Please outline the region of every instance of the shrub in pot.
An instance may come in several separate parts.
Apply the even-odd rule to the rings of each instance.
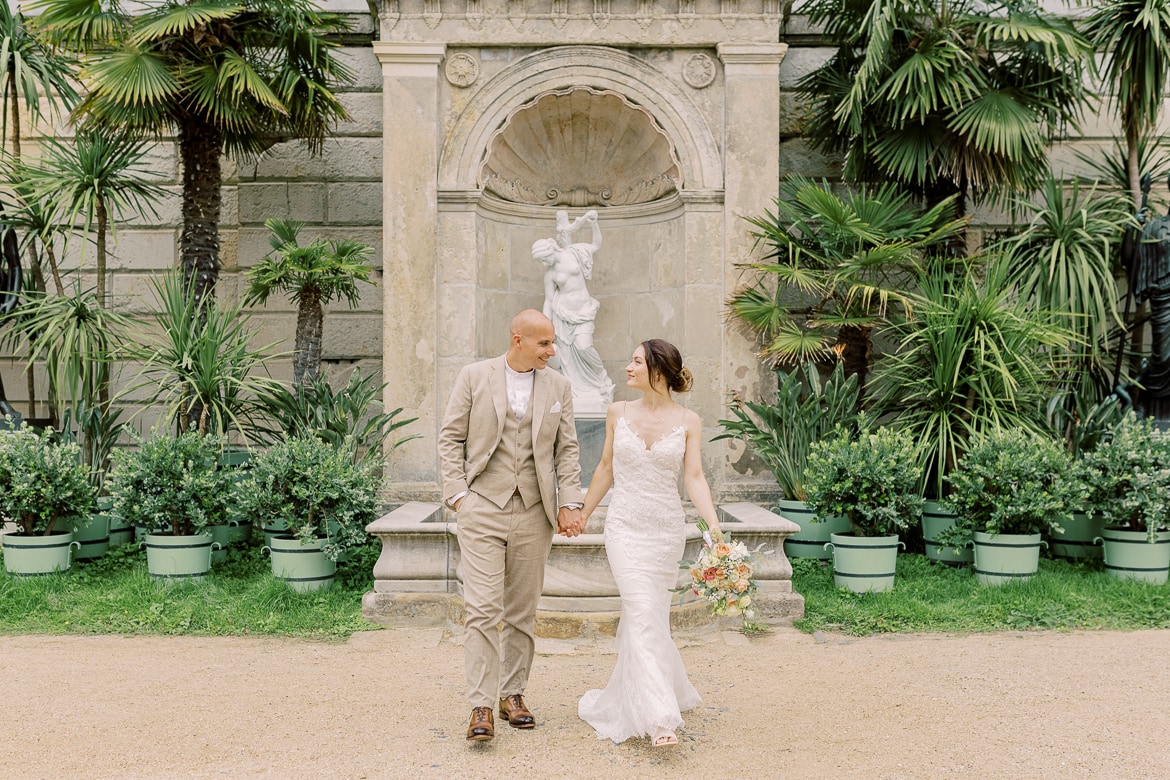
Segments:
[[[815,512],[814,521],[842,514],[850,521],[851,533],[832,534],[830,543],[833,551],[836,584],[859,592],[887,590],[893,587],[897,549],[900,544],[899,532],[920,521],[923,502],[919,489],[918,453],[908,434],[888,428],[869,429],[867,420],[863,415],[859,420],[860,430],[855,436],[838,427],[835,436],[812,445],[805,474],[809,505]]]
[[[238,507],[241,514],[266,527],[285,524],[287,533],[272,537],[270,547],[274,575],[289,582],[294,589],[305,590],[327,587],[332,578],[338,557],[350,549],[369,541],[364,527],[378,517],[378,492],[381,486],[380,464],[367,460],[355,461],[350,440],[336,447],[314,436],[299,436],[281,442],[253,459],[249,474],[240,484]]]
[[[229,473],[218,465],[224,442],[220,437],[188,432],[176,437],[158,436],[148,441],[138,440],[136,448],[115,453],[107,485],[113,501],[113,511],[128,522],[145,529],[149,568],[152,576],[164,579],[202,578],[209,569],[213,541],[205,530],[209,525],[227,523],[233,492],[233,483]]]
[[[1106,571],[1113,576],[1157,583],[1166,582],[1170,564],[1170,451],[1170,440],[1149,421],[1128,413],[1096,448],[1082,457],[1090,506],[1100,513],[1105,524],[1103,534]]]
[[[1082,484],[1076,476],[1073,461],[1066,451],[1053,439],[1019,429],[1002,429],[992,431],[975,441],[948,478],[952,490],[943,504],[957,515],[956,524],[942,535],[943,542],[962,545],[970,537],[974,542],[976,575],[981,584],[994,585],[1029,578],[1037,571],[1042,532],[1059,530],[1061,522],[1082,499]]]
[[[811,445],[830,434],[839,425],[850,427],[855,424],[859,391],[857,374],[845,375],[843,365],[838,362],[829,377],[822,382],[817,364],[810,361],[791,373],[776,369],[777,389],[773,401],[756,403],[734,397],[728,407],[735,419],[719,420],[725,431],[712,440],[739,438],[764,462],[778,482],[782,497],[774,511],[797,523],[801,528],[800,532],[784,540],[784,551],[790,557],[829,558],[824,546],[832,532],[848,530],[848,522],[841,516],[812,523],[813,513],[806,501],[805,472]]]
[[[17,532],[3,534],[5,566],[9,572],[24,574],[40,574],[69,568],[73,531],[82,523],[87,521],[93,508],[95,492],[90,480],[90,470],[82,463],[80,447],[76,443],[55,441],[50,429],[42,435],[25,425],[13,430],[0,432],[0,513],[17,527]]]

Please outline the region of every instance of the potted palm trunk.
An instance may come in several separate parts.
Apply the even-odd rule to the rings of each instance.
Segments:
[[[850,523],[850,531],[831,534],[827,547],[832,550],[835,581],[837,585],[858,593],[888,591],[894,587],[897,553],[901,543],[899,532],[920,521],[923,502],[919,489],[919,475],[915,446],[907,434],[881,427],[871,432],[864,417],[859,417],[861,431],[854,436],[840,428],[834,437],[812,445],[806,472],[809,505],[815,512],[814,520],[844,515]]]
[[[1105,525],[1101,535],[1104,548],[1105,569],[1110,576],[1159,584],[1166,582],[1170,573],[1170,456],[1170,441],[1147,420],[1141,420],[1131,413],[1121,420],[1112,433],[1098,447],[1083,457],[1090,505],[1100,512]]]
[[[784,540],[784,552],[789,558],[806,557],[827,560],[832,556],[825,547],[832,533],[849,531],[849,520],[843,516],[826,517],[814,523],[812,508],[808,507],[805,474],[810,447],[839,425],[850,426],[855,422],[858,397],[858,379],[856,374],[845,376],[842,364],[838,363],[826,381],[822,382],[817,365],[809,361],[800,370],[789,373],[776,370],[778,387],[772,403],[756,403],[734,398],[729,407],[735,419],[719,420],[726,431],[713,439],[737,438],[745,442],[753,453],[760,457],[777,480],[782,497],[772,511],[796,523],[802,530]]]
[[[1071,457],[1054,440],[1018,429],[993,431],[977,441],[960,461],[958,467],[948,478],[952,489],[945,503],[957,516],[957,522],[944,536],[944,541],[958,545],[971,537],[974,547],[974,569],[977,580],[984,585],[998,585],[1030,579],[1037,573],[1043,532],[1058,531],[1073,506],[1078,505],[1081,497],[1081,484],[1075,475]]]
[[[138,441],[135,449],[115,453],[107,485],[113,501],[113,511],[128,522],[145,529],[144,542],[150,576],[157,580],[204,580],[211,567],[211,557],[215,544],[207,527],[227,522],[234,484],[227,471],[218,466],[223,444],[219,437],[189,432],[176,437],[160,436],[148,441]]]
[[[355,461],[350,439],[337,448],[315,436],[300,436],[279,443],[254,459],[248,475],[240,484],[238,507],[241,514],[266,528],[283,523],[286,532],[271,537],[265,549],[270,553],[272,573],[296,591],[303,592],[328,588],[333,581],[337,560],[349,550],[369,540],[364,527],[378,516],[378,492],[381,486],[380,465],[373,461]]]
[[[76,443],[54,441],[51,429],[41,435],[26,425],[14,430],[0,432],[0,510],[5,520],[15,524],[18,530],[2,535],[5,569],[14,575],[40,575],[68,569],[71,564],[71,552],[77,545],[73,537],[74,530],[87,521],[93,508],[94,490],[89,479],[89,469],[82,463],[80,449]]]

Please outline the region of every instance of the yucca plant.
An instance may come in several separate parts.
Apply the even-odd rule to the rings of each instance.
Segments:
[[[389,412],[381,411],[380,397],[387,384],[378,384],[373,376],[363,376],[359,369],[354,369],[345,385],[334,391],[325,375],[317,374],[302,384],[294,383],[292,388],[275,384],[270,392],[259,396],[258,402],[269,417],[278,423],[279,430],[267,432],[272,440],[280,441],[286,438],[314,436],[337,448],[351,447],[354,460],[376,460],[382,456],[382,447],[393,432],[417,420],[417,418],[398,419],[404,409],[398,408]],[[393,440],[390,450],[419,436],[415,434]]]
[[[1046,179],[1038,202],[1020,198],[1016,205],[1031,218],[1026,225],[997,246],[1010,270],[1008,281],[1017,285],[1020,298],[1038,311],[1049,313],[1054,324],[1075,336],[1069,343],[1066,374],[1061,382],[1086,404],[1094,404],[1109,394],[1116,383],[1109,361],[1109,345],[1115,341],[1121,349],[1125,328],[1119,308],[1122,293],[1115,278],[1116,260],[1127,226],[1138,227],[1123,195],[1083,188],[1078,180],[1063,185],[1050,175]],[[1077,400],[1071,395],[1065,395],[1069,401]]]
[[[195,431],[201,434],[227,434],[231,429],[245,436],[255,428],[256,397],[270,391],[276,381],[260,373],[271,354],[272,344],[255,350],[251,345],[252,332],[249,328],[249,318],[238,304],[228,304],[205,298],[200,304],[177,273],[170,273],[152,283],[160,302],[155,315],[160,332],[148,335],[142,343],[128,346],[126,355],[143,363],[139,377],[124,393],[147,390],[149,401],[162,405],[165,415],[175,419],[180,433]]]
[[[1119,110],[1125,140],[1126,186],[1135,210],[1141,201],[1140,179],[1143,173],[1140,158],[1141,139],[1152,134],[1160,116],[1170,74],[1170,5],[1164,0],[1105,0],[1092,3],[1093,10],[1082,26],[1083,32],[1104,58],[1104,74],[1109,86],[1110,101]]]
[[[264,222],[271,234],[269,240],[273,251],[248,271],[249,286],[244,299],[245,305],[263,303],[275,292],[284,292],[298,305],[294,359],[294,383],[304,383],[320,374],[324,320],[324,305],[343,298],[353,309],[359,302],[358,282],[374,283],[370,278],[373,268],[368,262],[372,248],[365,244],[347,239],[334,241],[319,239],[305,246],[298,245],[298,237],[305,223],[273,219]]]
[[[947,477],[975,439],[993,429],[1015,429],[1042,434],[1047,430],[1043,414],[1045,401],[1052,396],[1059,368],[1054,357],[1066,349],[1075,336],[1054,323],[1052,315],[1017,299],[1005,263],[994,259],[983,269],[955,277],[945,274],[928,274],[918,281],[911,312],[887,332],[897,347],[882,357],[875,370],[875,412],[895,428],[908,431],[919,444],[924,496],[942,498]]]
[[[761,358],[768,362],[788,365],[843,358],[846,374],[857,374],[864,394],[872,331],[881,325],[892,308],[907,304],[905,292],[920,274],[925,259],[960,233],[966,221],[954,219],[952,198],[925,211],[915,207],[910,197],[890,184],[836,194],[827,183],[795,177],[784,182],[775,210],[750,219],[757,243],[765,248],[764,261],[749,265],[755,278],[727,301],[733,316],[762,341]]]
[[[134,319],[113,310],[101,307],[95,290],[85,290],[69,295],[54,295],[26,291],[23,304],[6,317],[11,326],[4,337],[8,344],[26,350],[28,367],[43,360],[49,385],[53,389],[58,415],[67,407],[105,408],[113,363],[117,352],[128,340],[127,332],[137,323]]]
[[[157,175],[143,165],[148,148],[146,143],[131,136],[104,131],[82,130],[70,141],[47,139],[41,159],[37,163],[22,165],[23,180],[31,193],[57,221],[72,225],[80,219],[85,235],[93,230],[95,235],[96,295],[98,306],[105,307],[108,236],[117,220],[127,214],[156,213],[154,203],[167,195],[166,191],[151,179]]]

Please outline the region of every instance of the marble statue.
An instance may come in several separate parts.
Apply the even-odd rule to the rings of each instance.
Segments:
[[[545,297],[542,311],[554,322],[559,369],[570,381],[573,391],[574,409],[577,414],[602,412],[612,403],[614,386],[593,343],[595,321],[600,305],[588,292],[586,281],[591,279],[595,253],[600,249],[602,241],[597,212],[593,209],[570,223],[568,212],[557,211],[556,239],[539,239],[532,245],[532,256],[547,268],[544,277]],[[572,242],[573,233],[587,226],[592,229],[591,243]]]

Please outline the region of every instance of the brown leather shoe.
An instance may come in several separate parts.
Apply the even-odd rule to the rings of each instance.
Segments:
[[[472,711],[466,739],[474,741],[486,741],[494,738],[494,728],[493,715],[490,707],[475,707]]]
[[[514,694],[500,700],[499,711],[501,717],[506,719],[512,727],[520,729],[531,729],[536,725],[534,716],[525,704],[522,695]]]

